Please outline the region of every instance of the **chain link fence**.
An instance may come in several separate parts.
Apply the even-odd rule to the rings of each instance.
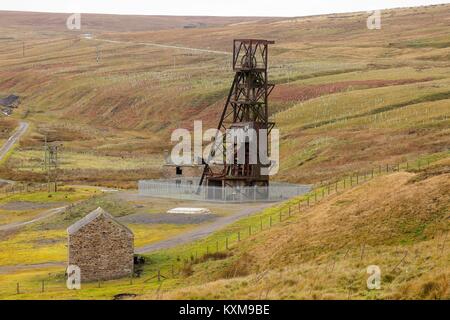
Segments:
[[[199,178],[176,178],[174,179],[144,180],[140,180],[138,186],[140,196],[157,197],[188,200],[238,203],[257,202],[275,202],[287,200],[307,193],[311,191],[312,185],[301,185],[273,182],[268,186],[234,187],[228,186],[223,187],[211,186],[199,186]]]

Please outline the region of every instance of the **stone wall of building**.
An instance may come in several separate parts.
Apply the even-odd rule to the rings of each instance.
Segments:
[[[100,215],[88,223],[72,234],[69,233],[68,246],[68,261],[69,265],[77,265],[81,270],[81,281],[84,282],[104,280],[108,280],[131,276],[133,271],[134,243],[134,236],[128,229],[117,222],[104,215]]]
[[[195,177],[200,178],[203,172],[204,166],[202,165],[182,165],[178,166],[171,164],[167,164],[162,167],[162,177],[167,179],[174,178],[191,178]],[[181,170],[181,174],[179,173]]]

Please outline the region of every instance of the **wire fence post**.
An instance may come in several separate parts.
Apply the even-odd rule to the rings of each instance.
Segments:
[[[41,287],[41,292],[44,293],[45,289],[45,282],[46,281],[42,280]]]
[[[16,293],[19,294],[20,294],[20,286],[19,281],[16,285]]]

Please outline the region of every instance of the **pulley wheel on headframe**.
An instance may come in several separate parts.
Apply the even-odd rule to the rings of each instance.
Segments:
[[[244,68],[250,68],[250,69],[258,67],[257,66],[257,61],[255,56],[252,56],[247,54],[243,56],[241,60],[241,67]]]

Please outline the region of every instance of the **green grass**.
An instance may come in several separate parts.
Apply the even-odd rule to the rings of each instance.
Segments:
[[[45,191],[29,193],[7,195],[3,194],[0,195],[0,204],[3,204],[16,201],[33,202],[47,203],[56,202],[72,202],[81,200],[89,197],[96,193],[100,193],[97,188],[87,186],[85,187],[62,187],[58,192],[54,193],[49,193]]]
[[[116,156],[103,156],[92,153],[85,153],[65,152],[63,149],[61,156],[61,163],[60,168],[68,170],[79,169],[100,168],[103,170],[132,170],[150,168],[159,168],[162,162],[162,160],[155,157],[129,157],[125,158]],[[30,150],[26,151],[16,151],[11,158],[11,163],[20,163],[19,170],[28,170],[32,167],[35,172],[43,172],[43,152],[35,150]]]
[[[4,156],[0,161],[0,166],[4,165],[11,157],[16,149],[17,147],[16,143]]]
[[[43,211],[41,210],[31,210],[23,211],[1,210],[0,208],[0,225],[27,221],[31,220],[37,216]]]

